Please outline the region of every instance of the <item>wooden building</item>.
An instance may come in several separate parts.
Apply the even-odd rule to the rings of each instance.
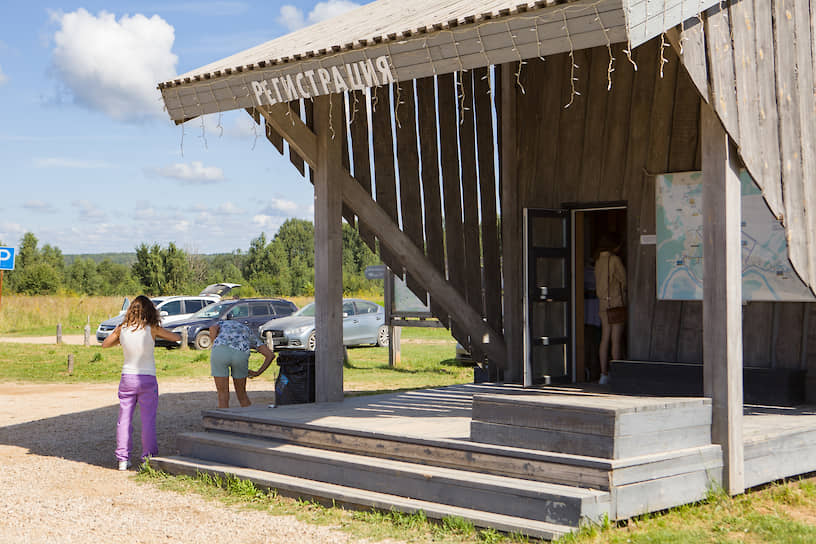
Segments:
[[[521,4],[504,0],[403,2],[379,0],[341,16],[247,50],[159,85],[170,117],[180,123],[208,113],[243,108],[264,126],[267,140],[315,185],[318,401],[342,401],[341,282],[341,217],[357,227],[363,238],[451,330],[452,334],[489,368],[495,381],[526,386],[584,381],[593,373],[583,349],[584,262],[601,230],[616,232],[623,240],[629,288],[627,359],[640,362],[701,363],[705,396],[711,398],[713,443],[722,447],[723,483],[734,494],[746,487],[743,430],[743,367],[805,371],[816,366],[816,337],[810,324],[815,305],[807,302],[742,302],[740,172],[746,170],[759,188],[770,212],[784,224],[791,266],[809,290],[816,284],[816,186],[810,178],[816,165],[816,32],[816,6],[808,0],[543,0]],[[659,300],[656,294],[656,176],[667,173],[702,171],[705,282],[702,301]],[[645,509],[618,510],[629,515]]]

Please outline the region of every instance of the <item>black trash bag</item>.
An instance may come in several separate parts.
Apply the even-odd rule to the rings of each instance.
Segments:
[[[315,352],[306,350],[286,350],[278,353],[277,363],[280,370],[275,382],[275,406],[304,403],[313,403],[315,399]]]

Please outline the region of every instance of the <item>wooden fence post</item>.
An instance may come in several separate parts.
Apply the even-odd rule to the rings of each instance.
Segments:
[[[56,336],[56,344],[62,344],[62,327],[61,323],[57,323]]]

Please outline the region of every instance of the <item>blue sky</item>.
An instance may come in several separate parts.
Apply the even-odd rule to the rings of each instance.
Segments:
[[[0,3],[0,243],[16,247],[25,232],[34,232],[41,244],[52,244],[67,253],[130,252],[141,243],[166,245],[170,240],[190,252],[207,254],[247,248],[250,240],[263,231],[270,237],[288,217],[313,219],[313,188],[268,142],[243,110],[197,119],[176,127],[162,110],[156,83],[357,6],[348,0],[312,1],[190,1],[57,3],[32,1]]]

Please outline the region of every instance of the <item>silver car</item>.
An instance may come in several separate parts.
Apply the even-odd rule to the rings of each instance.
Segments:
[[[383,307],[369,301],[358,299],[344,299],[342,308],[343,314],[343,344],[347,346],[371,344],[369,345],[387,346],[389,341],[388,329],[385,322],[385,313]],[[315,328],[315,306],[312,302],[290,316],[271,320],[259,327],[260,336],[269,343],[273,342],[275,348],[294,348],[314,350],[316,345]]]

